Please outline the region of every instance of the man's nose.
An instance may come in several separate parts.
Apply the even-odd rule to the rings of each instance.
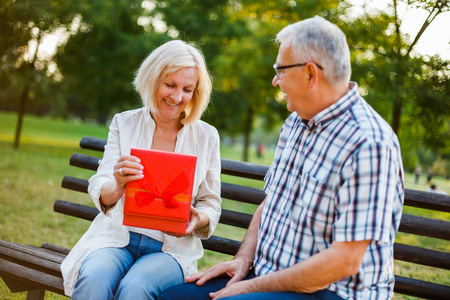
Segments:
[[[277,74],[275,74],[274,78],[273,76],[272,84],[275,88],[276,87],[279,85],[279,78]]]

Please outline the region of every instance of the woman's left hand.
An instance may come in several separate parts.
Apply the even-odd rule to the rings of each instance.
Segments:
[[[180,237],[187,236],[193,233],[195,229],[201,228],[205,226],[209,223],[209,219],[207,215],[204,213],[200,213],[192,206],[191,205],[190,212],[190,220],[189,220],[185,234],[170,232],[163,232],[166,234],[180,238]]]

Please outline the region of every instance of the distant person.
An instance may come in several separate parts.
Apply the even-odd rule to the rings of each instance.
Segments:
[[[169,288],[160,295],[160,300],[177,299],[254,299],[262,300],[333,299],[391,299],[394,287],[393,254],[394,241],[401,219],[404,196],[404,183],[402,161],[398,139],[387,122],[360,96],[357,84],[350,81],[351,70],[349,49],[344,33],[335,25],[319,16],[286,26],[277,36],[280,46],[274,69],[276,73],[271,83],[284,92],[288,110],[292,113],[283,124],[273,162],[265,178],[265,199],[256,211],[240,249],[233,260],[220,263],[209,269],[187,277],[187,283]]]
[[[200,238],[209,238],[218,223],[221,210],[220,185],[221,168],[218,131],[200,119],[209,102],[212,85],[203,56],[198,49],[182,41],[177,40],[168,42],[157,48],[143,61],[137,73],[134,83],[145,107],[116,114],[111,123],[103,158],[97,172],[89,181],[89,193],[100,212],[87,231],[62,263],[61,268],[64,280],[65,294],[79,300],[140,299],[155,299],[162,290],[184,281],[184,277],[197,272],[197,260],[204,254]],[[190,217],[185,235],[123,225],[124,192],[127,183],[144,177],[143,168],[138,158],[130,155],[130,148],[152,149],[196,155],[197,161]]]
[[[427,191],[430,192],[441,194],[448,194],[443,191],[439,190],[435,184],[431,184],[431,185],[428,189]]]
[[[429,168],[427,172],[427,182],[429,185],[433,177],[433,173],[432,168]]]
[[[262,158],[263,155],[265,151],[265,145],[262,143],[258,143],[257,150],[257,156],[258,158]]]
[[[417,166],[415,170],[415,184],[418,184],[419,182],[419,178],[422,172],[422,168],[419,166]]]

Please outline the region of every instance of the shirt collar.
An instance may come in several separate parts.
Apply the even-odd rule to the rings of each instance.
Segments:
[[[354,82],[349,82],[349,89],[347,93],[336,102],[316,115],[309,121],[307,126],[311,129],[316,128],[321,128],[325,126],[352,107],[354,104],[360,97],[358,90],[358,85]]]

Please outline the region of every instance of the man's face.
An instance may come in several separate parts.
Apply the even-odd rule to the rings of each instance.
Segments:
[[[287,105],[287,109],[292,112],[296,112],[301,118],[308,119],[312,118],[311,112],[314,111],[312,106],[315,104],[308,100],[308,74],[306,66],[300,66],[279,70],[279,75],[275,75],[272,82],[273,86],[275,87],[279,86],[284,94]],[[292,49],[288,42],[283,42],[280,46],[276,62],[279,66],[283,66],[304,63],[303,61],[295,61]]]

